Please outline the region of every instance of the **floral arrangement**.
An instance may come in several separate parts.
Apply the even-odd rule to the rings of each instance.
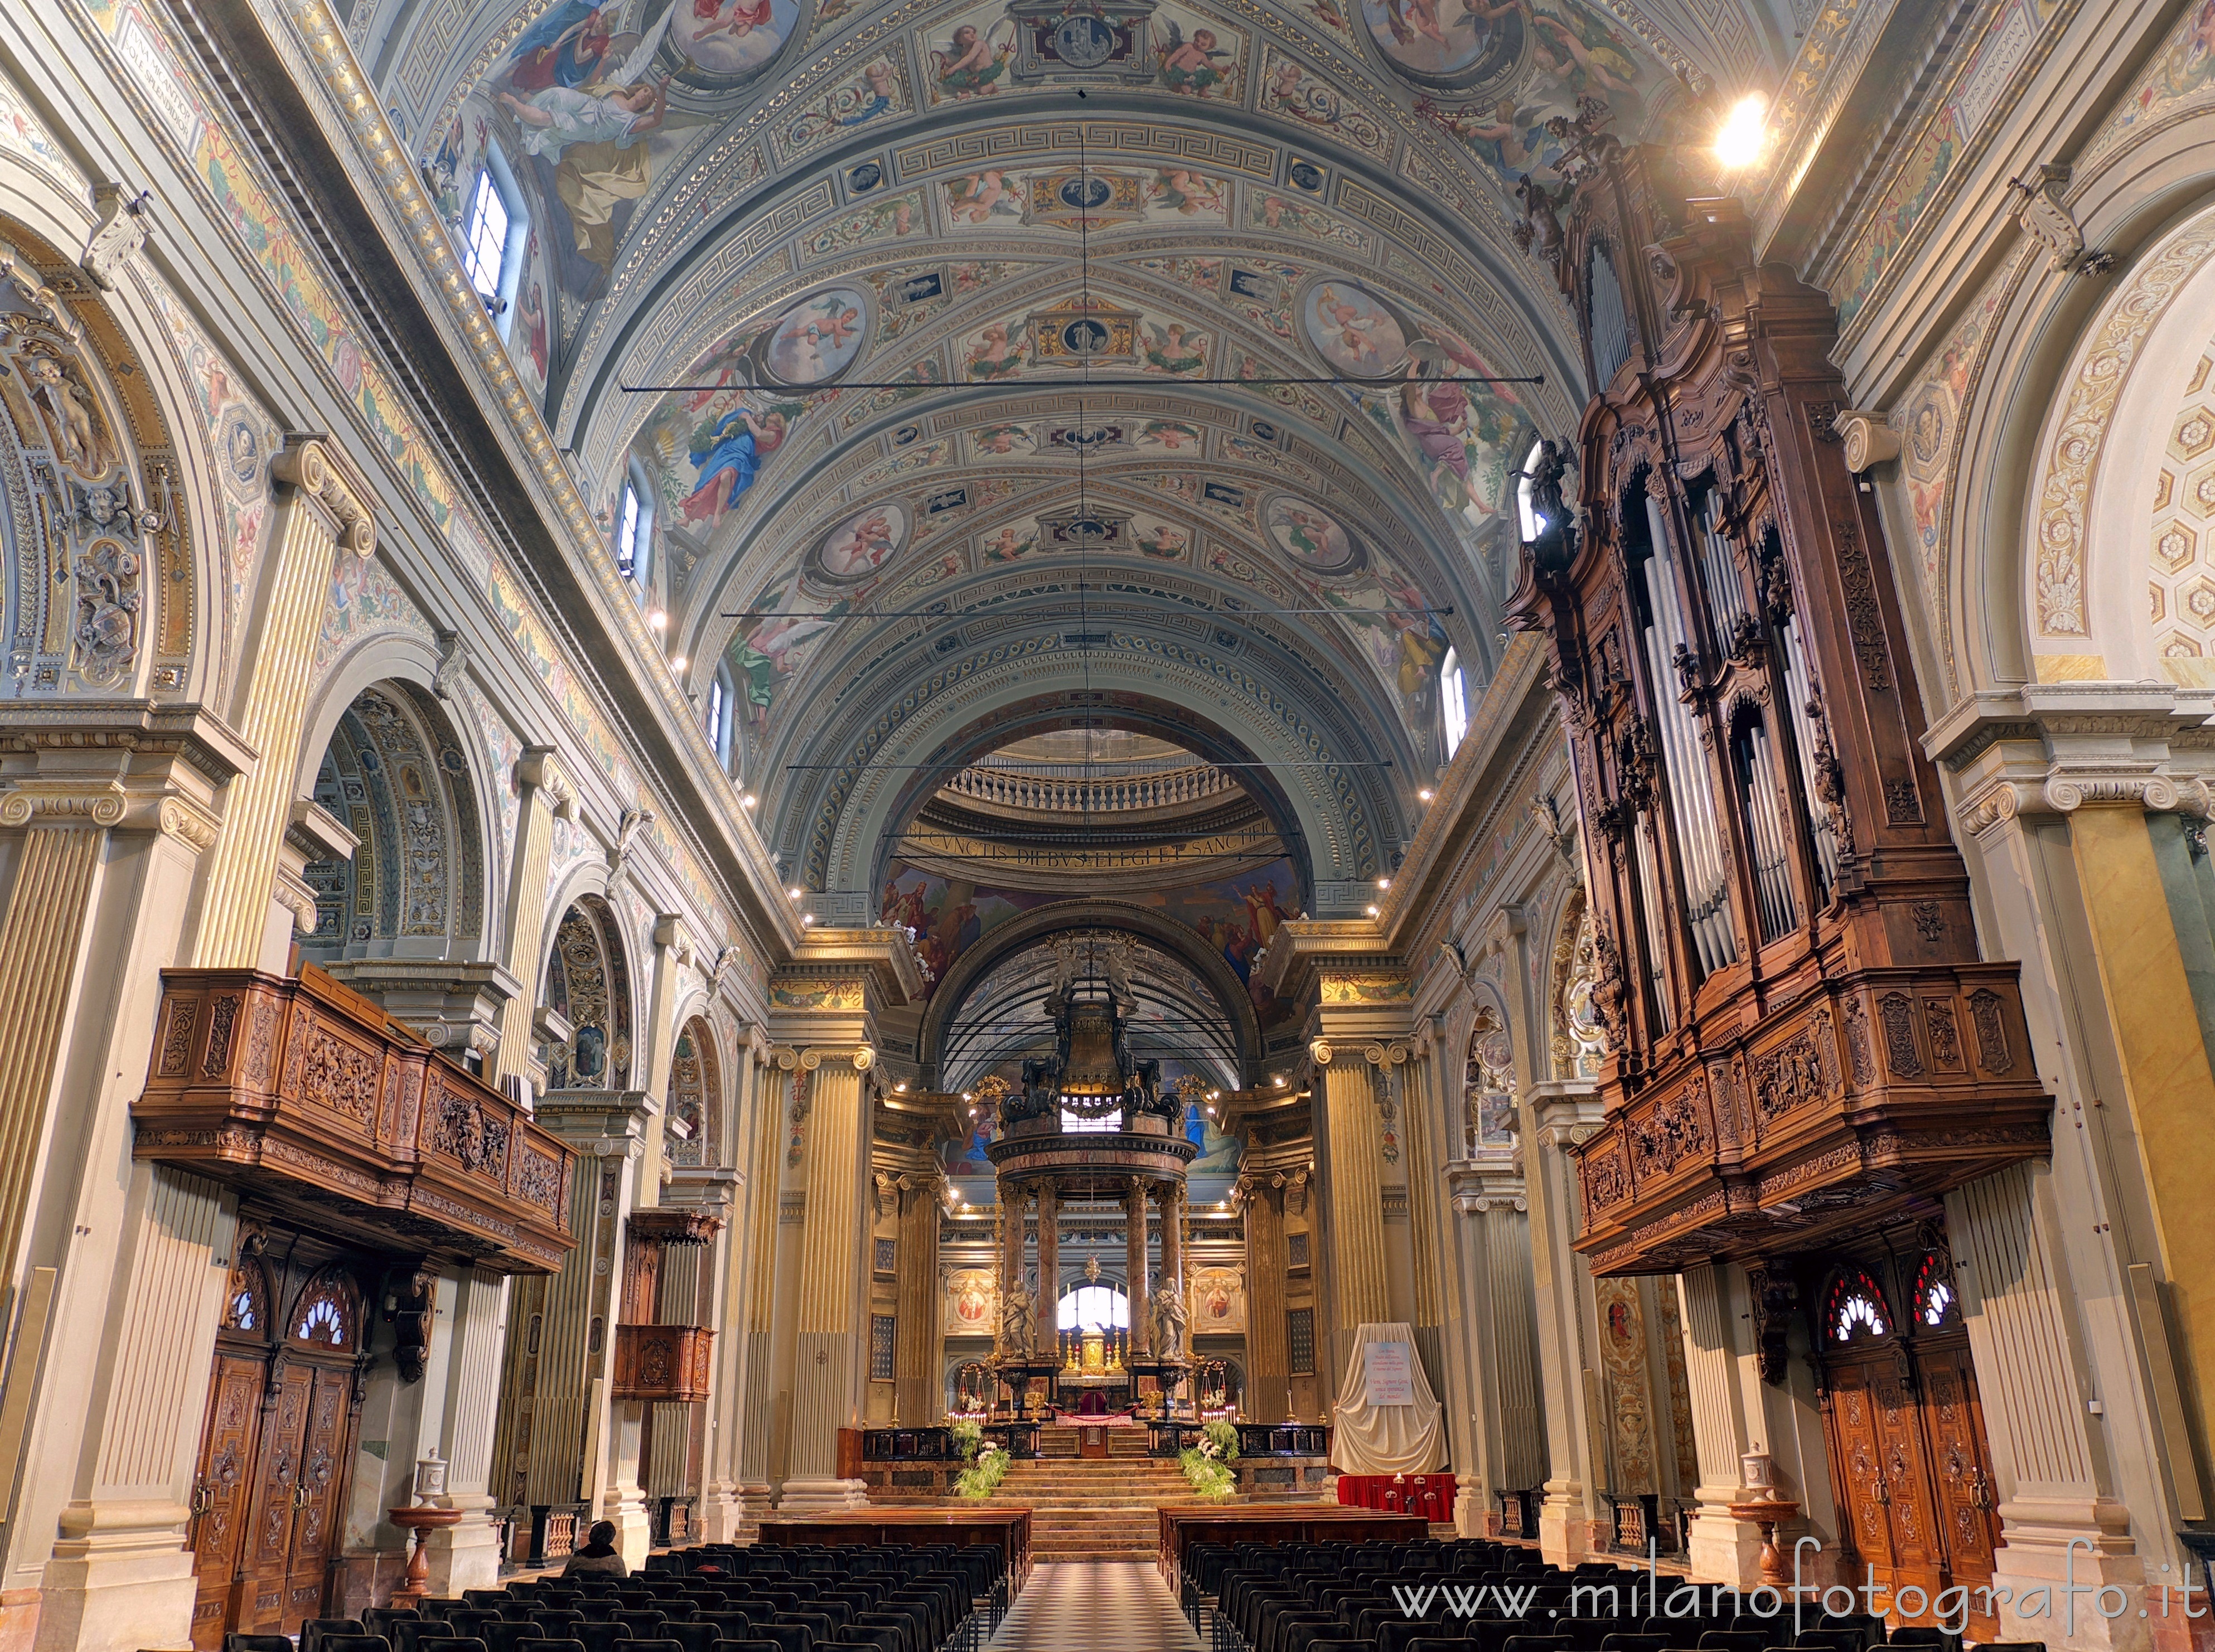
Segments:
[[[967,1465],[959,1474],[954,1485],[958,1495],[967,1500],[980,1501],[990,1499],[1007,1474],[1011,1460],[1006,1447],[984,1442],[982,1428],[973,1420],[960,1420],[951,1424],[949,1431],[957,1456]]]
[[[1180,1453],[1180,1465],[1196,1495],[1211,1499],[1222,1499],[1233,1494],[1236,1488],[1236,1473],[1230,1465],[1238,1459],[1238,1444],[1236,1427],[1226,1420],[1218,1420],[1206,1423],[1197,1442]]]

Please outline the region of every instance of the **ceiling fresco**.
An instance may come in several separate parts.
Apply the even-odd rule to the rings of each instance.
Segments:
[[[482,169],[511,178],[531,221],[508,345],[586,493],[611,529],[626,478],[651,491],[666,638],[696,689],[724,669],[739,711],[733,762],[782,868],[836,921],[880,917],[886,845],[929,792],[912,778],[984,724],[1113,701],[1140,717],[1206,717],[1216,762],[1265,764],[1296,887],[1326,916],[1354,910],[1414,830],[1420,790],[1445,759],[1438,675],[1450,649],[1480,690],[1498,649],[1513,475],[1536,431],[1566,432],[1584,398],[1566,310],[1548,271],[1516,248],[1510,190],[1559,150],[1548,123],[1598,96],[1626,136],[1682,116],[1707,86],[1703,69],[1629,0],[991,0],[877,5],[848,0],[355,0],[347,28],[452,223]]]

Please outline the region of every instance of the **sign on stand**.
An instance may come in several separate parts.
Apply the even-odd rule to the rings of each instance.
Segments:
[[[1414,1404],[1411,1344],[1404,1342],[1371,1342],[1363,1345],[1366,1403],[1372,1406]]]

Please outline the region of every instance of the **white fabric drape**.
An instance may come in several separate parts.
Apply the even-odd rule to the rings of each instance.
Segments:
[[[1415,1351],[1413,1328],[1406,1323],[1365,1323],[1359,1327],[1341,1383],[1331,1456],[1335,1467],[1346,1474],[1428,1473],[1442,1466],[1446,1453],[1441,1412]],[[1401,1343],[1408,1345],[1414,1404],[1378,1406],[1369,1402],[1364,1346],[1374,1343]]]

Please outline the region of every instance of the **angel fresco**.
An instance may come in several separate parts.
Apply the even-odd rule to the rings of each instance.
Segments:
[[[1206,216],[1221,217],[1225,213],[1225,193],[1222,183],[1186,168],[1165,168],[1158,171],[1148,189],[1148,205],[1184,217]]]
[[[946,48],[931,50],[933,78],[941,96],[957,100],[988,95],[999,89],[1015,49],[1015,25],[1012,20],[1003,20],[1008,33],[1002,36],[1000,22],[980,32],[973,24],[963,23],[955,28]]]
[[[1165,326],[1150,321],[1144,323],[1150,338],[1143,346],[1144,359],[1156,370],[1179,375],[1199,372],[1205,369],[1208,334],[1189,330],[1183,322],[1172,321]]]
[[[946,186],[948,217],[951,223],[984,223],[996,217],[1021,217],[1021,180],[1010,178],[1003,170],[993,169],[948,182]]]
[[[616,249],[634,205],[650,187],[652,163],[646,139],[666,120],[666,78],[650,67],[674,13],[668,9],[643,34],[612,34],[604,8],[585,0],[562,0],[525,30],[490,95],[516,121],[517,147],[531,163],[543,195],[567,221],[567,232],[549,235],[558,278],[568,291],[586,301],[598,297],[613,265]]]

